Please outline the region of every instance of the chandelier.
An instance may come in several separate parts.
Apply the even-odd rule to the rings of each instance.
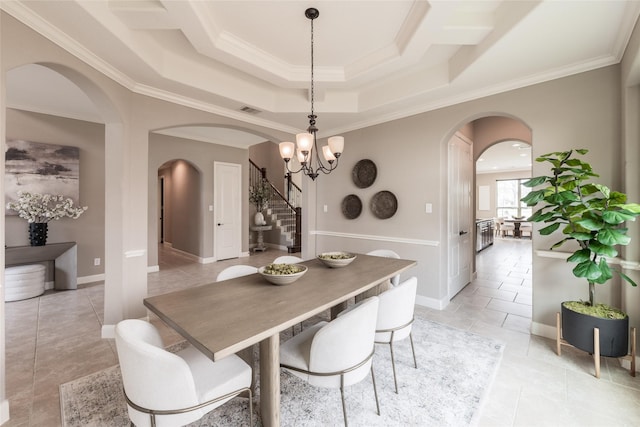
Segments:
[[[307,132],[296,134],[297,150],[294,142],[281,142],[279,145],[280,154],[284,161],[286,168],[289,173],[297,173],[302,172],[313,180],[317,178],[320,172],[328,174],[336,168],[338,164],[338,160],[344,148],[344,138],[341,136],[335,136],[328,138],[328,145],[322,146],[322,153],[327,165],[322,161],[318,151],[317,138],[316,116],[314,110],[314,53],[313,22],[319,15],[319,11],[314,8],[309,8],[305,11],[305,15],[311,22],[311,82],[310,86],[311,98],[311,114],[308,115],[309,121],[309,126]],[[295,154],[300,164],[300,168],[294,171],[290,169],[289,161]]]

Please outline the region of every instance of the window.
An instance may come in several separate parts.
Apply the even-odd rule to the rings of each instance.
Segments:
[[[519,200],[526,196],[531,190],[531,189],[521,184],[530,178],[522,178],[524,179],[496,180],[497,188],[496,195],[496,213],[497,217],[519,217],[523,216],[528,217],[532,215],[532,208],[525,206],[527,205]]]

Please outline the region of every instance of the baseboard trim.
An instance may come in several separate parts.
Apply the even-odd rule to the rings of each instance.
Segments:
[[[0,404],[0,425],[5,423],[6,422],[10,419],[10,415],[9,400],[4,399]]]
[[[449,303],[448,297],[440,300],[432,298],[419,295],[416,295],[416,304],[422,306],[430,308],[439,310],[443,310]]]
[[[105,280],[105,275],[103,274],[98,274],[96,275],[85,276],[79,277],[77,279],[77,284],[79,285],[96,282],[103,281]]]
[[[115,337],[115,325],[103,325],[101,329],[101,338],[106,339],[114,339]]]
[[[537,322],[532,322],[531,325],[531,331],[530,329],[531,334],[551,339],[556,340],[556,326],[551,326]]]

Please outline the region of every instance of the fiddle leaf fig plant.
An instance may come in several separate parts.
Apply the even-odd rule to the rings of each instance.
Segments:
[[[549,162],[551,175],[534,177],[522,184],[528,187],[543,187],[532,191],[520,200],[528,206],[540,206],[527,221],[549,224],[539,230],[540,235],[549,235],[560,229],[564,237],[552,246],[551,251],[570,241],[575,241],[579,247],[566,261],[578,264],[573,269],[574,276],[586,279],[589,286],[589,305],[594,306],[595,284],[603,284],[610,280],[615,272],[632,285],[637,286],[631,278],[610,266],[608,260],[617,256],[617,246],[629,244],[631,240],[624,225],[625,221],[633,221],[640,213],[640,204],[627,202],[626,194],[611,190],[605,185],[590,182],[592,178],[600,177],[592,169],[591,165],[577,157],[587,154],[587,149],[577,149],[568,151],[548,153],[537,158],[536,162]]]

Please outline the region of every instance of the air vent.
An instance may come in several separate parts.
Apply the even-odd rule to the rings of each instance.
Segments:
[[[245,106],[240,109],[243,112],[250,114],[256,114],[261,113],[261,111],[254,108],[247,106]]]

